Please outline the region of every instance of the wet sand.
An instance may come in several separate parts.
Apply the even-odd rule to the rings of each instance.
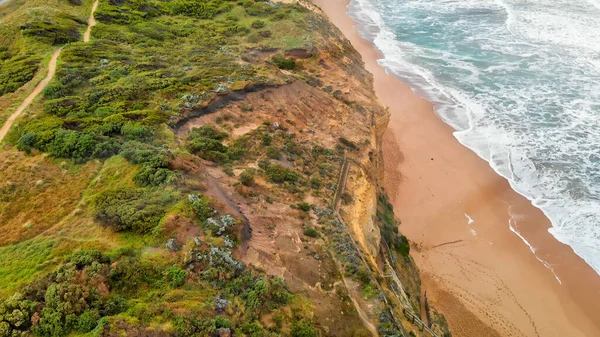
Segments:
[[[361,54],[367,68],[374,76],[375,91],[383,104],[390,107],[391,120],[384,138],[385,184],[401,223],[400,229],[414,244],[412,253],[421,271],[424,289],[433,303],[447,318],[454,336],[484,337],[493,336],[600,336],[600,276],[567,246],[560,243],[548,233],[549,220],[525,198],[512,190],[508,182],[493,171],[487,163],[457,141],[452,134],[453,130],[436,116],[430,103],[414,94],[407,86],[385,72],[377,63],[380,56],[370,43],[359,36],[353,21],[346,15],[348,0],[313,0],[343,32]],[[523,240],[510,230],[509,223],[535,248],[535,255]]]

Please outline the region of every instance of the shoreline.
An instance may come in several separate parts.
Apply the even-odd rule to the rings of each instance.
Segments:
[[[547,231],[552,226],[546,216],[527,199],[513,190],[508,181],[496,173],[487,162],[465,147],[453,135],[454,130],[435,114],[433,105],[417,95],[406,85],[387,73],[377,62],[381,55],[370,42],[362,39],[355,28],[356,23],[347,15],[349,0],[312,0],[346,36],[362,56],[366,69],[373,74],[375,91],[380,101],[391,109],[390,123],[384,136],[385,186],[402,223],[400,229],[413,243],[413,255],[422,275],[423,287],[434,306],[445,314],[454,336],[600,336],[600,276],[568,246],[561,243]]]

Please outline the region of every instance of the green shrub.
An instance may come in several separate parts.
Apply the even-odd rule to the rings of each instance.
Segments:
[[[175,179],[175,172],[167,168],[158,167],[154,166],[150,163],[142,165],[140,169],[136,174],[133,179],[135,183],[139,186],[145,187],[152,186],[158,186],[167,183],[172,183]]]
[[[199,220],[204,221],[208,218],[212,216],[215,210],[210,206],[210,200],[203,196],[193,194],[188,196],[188,199],[192,208]]]
[[[318,189],[321,188],[322,184],[322,182],[320,178],[318,177],[312,177],[310,180],[311,187],[314,189]]]
[[[246,11],[248,15],[255,16],[268,16],[272,14],[277,10],[265,3],[259,2],[251,2],[250,5],[246,7]]]
[[[304,227],[303,233],[304,235],[315,238],[318,237],[318,233],[315,228],[311,227],[306,227],[305,229]]]
[[[101,263],[107,263],[111,260],[99,251],[95,250],[80,250],[73,253],[65,259],[65,262],[74,264],[77,269],[81,269],[94,263],[94,262]]]
[[[259,29],[264,28],[266,26],[266,22],[261,20],[256,20],[251,23],[252,28]]]
[[[408,257],[410,253],[410,245],[408,241],[405,236],[401,236],[400,241],[399,239],[396,243],[395,241],[394,247],[399,254],[405,257]]]
[[[100,316],[97,310],[87,310],[77,319],[76,327],[77,331],[82,333],[86,333],[91,331],[97,326]]]
[[[54,138],[47,146],[47,150],[51,156],[62,158],[72,158],[79,162],[84,162],[90,158],[95,151],[97,143],[91,136],[81,132],[60,129],[54,133]]]
[[[294,70],[296,67],[296,63],[294,59],[290,58],[285,58],[285,57],[281,55],[277,55],[272,58],[272,62],[280,69],[287,70]]]
[[[220,316],[217,316],[215,319],[215,326],[217,329],[222,328],[226,328],[228,329],[232,327],[232,322],[228,319],[224,317]]]
[[[39,66],[39,59],[28,56],[16,56],[6,60],[0,60],[0,96],[1,96],[7,93],[13,92],[33,78]]]
[[[356,278],[364,285],[370,284],[371,278],[369,271],[364,268],[359,268],[355,274]]]
[[[353,142],[343,137],[341,137],[338,139],[340,143],[354,151],[358,151],[359,149],[359,147]]]
[[[198,128],[194,128],[190,131],[189,138],[194,139],[203,138],[207,138],[215,140],[221,141],[227,138],[229,134],[222,132],[220,132],[208,125],[206,125]]]
[[[142,233],[146,232],[155,227],[166,213],[166,206],[170,201],[170,199],[140,188],[117,188],[101,192],[94,200],[95,218],[105,224],[113,227],[118,231],[125,231],[132,230],[136,232]]]
[[[271,144],[272,140],[273,139],[271,135],[266,134],[262,136],[262,144],[266,146],[269,146]]]
[[[20,28],[22,29],[24,35],[27,36],[42,38],[54,45],[63,44],[71,42],[75,42],[80,40],[80,34],[78,25],[76,22],[72,21],[59,20],[54,22],[29,22]]]
[[[155,128],[151,127],[138,122],[127,122],[123,124],[120,130],[121,134],[124,136],[125,140],[136,140],[140,141],[150,139],[155,133]]]
[[[259,162],[259,167],[264,170],[268,180],[274,183],[282,183],[286,182],[293,183],[297,182],[300,178],[299,174],[282,166],[278,164],[272,164],[263,162]]]
[[[279,160],[281,156],[280,150],[276,147],[273,146],[269,146],[266,150],[266,154],[269,159]]]
[[[54,115],[60,117],[66,116],[70,113],[74,113],[78,112],[81,108],[83,103],[80,97],[76,96],[69,96],[56,99],[46,101],[44,104],[44,112],[48,114]]]
[[[309,203],[305,202],[301,202],[297,204],[296,204],[294,208],[301,210],[305,212],[309,212],[311,208],[311,205]]]
[[[292,324],[291,330],[290,332],[292,337],[318,337],[317,332],[310,322],[306,321],[307,320],[303,320],[301,321],[297,321]]]
[[[0,300],[0,336],[18,336],[25,335],[24,331],[27,331],[31,325],[31,316],[36,310],[38,303],[24,298],[24,296],[20,293],[16,293],[11,296],[3,300]]]
[[[167,269],[167,275],[169,282],[170,285],[175,288],[181,286],[185,281],[185,277],[187,276],[187,272],[179,267],[178,265],[174,265]]]
[[[35,133],[26,133],[21,136],[17,143],[17,149],[21,151],[24,151],[28,153],[32,150],[31,149],[35,147],[36,142],[37,138]]]
[[[175,0],[170,3],[173,14],[179,14],[188,16],[200,19],[210,19],[214,18],[217,14],[225,12],[231,9],[231,5],[226,3],[219,5],[219,2],[215,1],[201,2],[190,0]]]
[[[253,186],[254,184],[255,170],[253,169],[247,169],[243,171],[240,176],[240,182],[245,186]]]
[[[202,126],[204,127],[192,129],[189,135],[189,141],[187,147],[189,151],[200,156],[201,158],[218,163],[225,163],[238,157],[237,153],[231,151],[227,146],[223,145],[221,141],[227,137],[226,133],[219,132],[209,126]]]

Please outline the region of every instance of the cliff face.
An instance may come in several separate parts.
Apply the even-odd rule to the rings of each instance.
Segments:
[[[71,43],[63,48],[57,74],[40,98],[10,130],[0,157],[2,170],[0,219],[4,219],[0,253],[7,264],[0,264],[0,309],[21,305],[27,322],[19,325],[0,320],[2,329],[66,336],[73,329],[108,336],[121,334],[186,335],[337,336],[405,335],[412,327],[402,314],[402,308],[420,306],[418,274],[408,255],[408,243],[398,233],[395,218],[379,182],[383,179],[382,136],[390,116],[373,93],[371,75],[365,70],[359,55],[320,11],[309,3],[295,4],[213,0],[203,8],[182,0],[170,2],[101,1],[90,43]],[[381,276],[395,270],[401,267],[409,288]]]

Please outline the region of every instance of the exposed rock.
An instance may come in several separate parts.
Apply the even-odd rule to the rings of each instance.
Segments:
[[[215,90],[215,94],[216,93],[219,95],[226,95],[229,91],[229,90],[225,84],[219,84]]]
[[[217,295],[214,299],[215,305],[215,309],[217,313],[223,313],[226,309],[231,303],[231,302],[218,296]]]
[[[181,247],[177,242],[175,238],[170,238],[167,242],[165,246],[172,251],[178,251],[182,248]]]

